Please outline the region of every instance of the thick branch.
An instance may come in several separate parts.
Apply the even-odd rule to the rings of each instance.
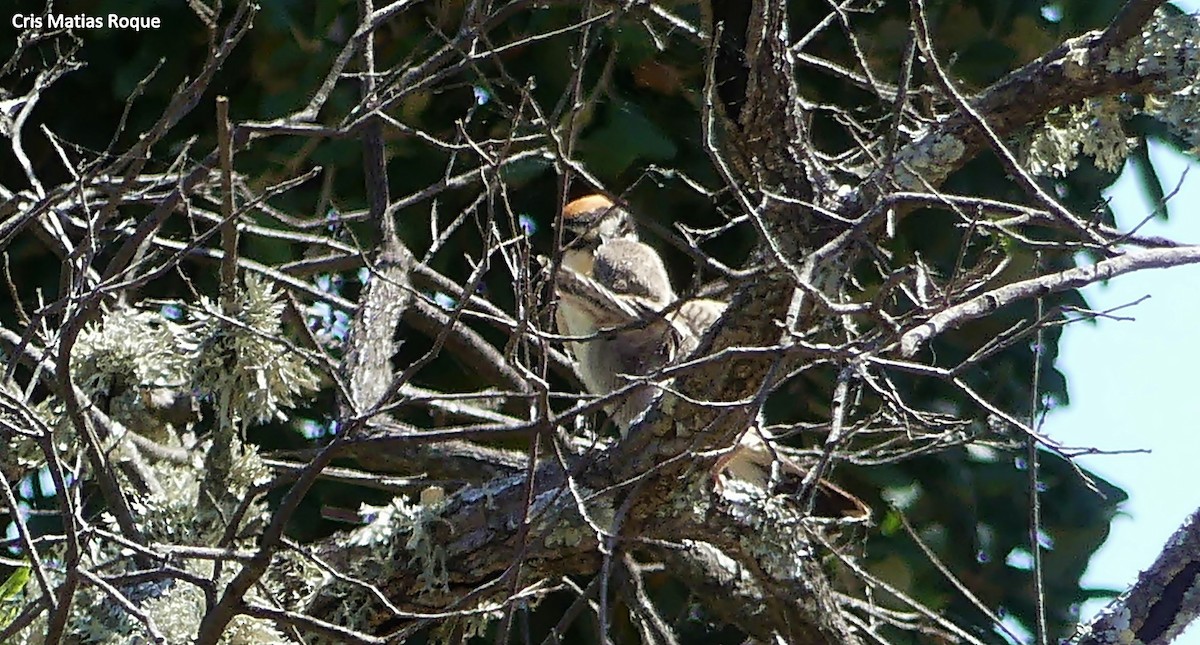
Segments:
[[[1002,286],[982,294],[962,303],[942,310],[914,329],[908,331],[900,338],[900,351],[905,356],[912,356],[925,344],[934,337],[965,322],[989,315],[1004,306],[1023,300],[1078,288],[1126,273],[1145,269],[1164,268],[1200,262],[1200,247],[1190,246],[1170,249],[1140,250],[1089,265]]]
[[[1170,539],[1153,565],[1140,575],[1136,584],[1102,611],[1094,621],[1081,629],[1072,642],[1078,645],[1094,645],[1133,642],[1149,645],[1164,645],[1173,641],[1200,613],[1200,509],[1191,515]]]
[[[1160,74],[1141,74],[1135,70],[1110,70],[1106,65],[1108,53],[1141,30],[1162,0],[1133,0],[1103,32],[1093,32],[1070,40],[998,81],[970,102],[975,112],[983,116],[994,134],[1003,138],[1043,118],[1053,109],[1076,104],[1086,98],[1127,93],[1141,94],[1151,91],[1162,78]],[[951,115],[916,140],[899,150],[896,158],[930,185],[937,187],[953,172],[991,146],[989,135],[977,127],[973,116],[960,110]],[[841,213],[850,218],[868,210],[877,202],[879,187],[890,185],[889,176],[897,171],[891,167],[876,167],[861,185],[856,211]],[[901,188],[924,188],[924,183]]]

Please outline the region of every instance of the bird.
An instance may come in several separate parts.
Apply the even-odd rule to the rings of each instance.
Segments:
[[[631,214],[603,195],[590,195],[568,202],[562,213],[563,226],[576,236],[564,248],[555,283],[559,300],[555,323],[560,334],[571,337],[567,344],[578,365],[579,375],[586,389],[593,395],[606,396],[691,354],[729,306],[727,302],[709,298],[695,298],[679,302],[660,254],[639,239]],[[807,470],[770,447],[761,415],[755,418],[755,426],[742,433],[738,444],[713,466],[712,477],[720,489],[731,482],[770,494],[787,484],[794,489]],[[869,518],[869,509],[857,498],[823,479],[816,483],[814,512],[822,517]],[[623,436],[653,402],[657,386],[644,382],[606,408]]]
[[[589,393],[604,397],[663,368],[695,342],[684,323],[663,313],[676,299],[663,260],[657,251],[639,239],[630,214],[603,195],[590,195],[571,201],[563,210],[563,225],[576,236],[563,250],[562,261],[555,278],[558,301],[556,324],[559,333],[572,338],[566,343],[577,363],[580,378]],[[648,408],[656,393],[656,386],[647,383],[633,387],[629,393],[606,407],[623,436],[636,419]]]
[[[762,429],[762,417],[755,419],[756,426],[748,429],[741,436],[737,445],[718,460],[711,472],[715,487],[723,492],[727,489],[738,488],[768,495],[785,494],[802,496],[805,492],[803,485],[808,470],[770,445],[771,438]],[[822,477],[816,481],[812,491],[812,511],[815,516],[861,521],[870,520],[871,510],[864,501]]]

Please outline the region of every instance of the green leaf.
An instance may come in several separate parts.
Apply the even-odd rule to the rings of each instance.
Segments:
[[[640,159],[652,161],[666,161],[674,158],[678,151],[677,146],[656,124],[647,117],[639,106],[630,102],[617,102],[606,109],[606,119],[604,125],[589,135],[583,142],[585,160],[590,168],[601,176],[610,177],[618,176]]]
[[[14,597],[22,591],[30,578],[30,572],[31,570],[29,566],[23,566],[16,569],[3,584],[0,584],[0,602]]]
[[[31,568],[27,566],[20,566],[0,585],[0,628],[7,626],[16,616],[20,606],[12,601],[17,599],[30,579]]]
[[[880,522],[880,530],[883,535],[891,536],[897,533],[902,528],[902,523],[899,514],[894,511],[889,510]]]
[[[1166,197],[1161,180],[1149,156],[1149,148],[1143,140],[1143,145],[1135,147],[1131,152],[1129,160],[1143,189],[1156,210],[1155,215],[1165,220],[1169,215],[1168,209],[1164,207]]]

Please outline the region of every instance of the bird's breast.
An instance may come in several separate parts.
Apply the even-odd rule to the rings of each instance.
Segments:
[[[584,276],[593,277],[594,263],[595,259],[593,249],[568,249],[563,252],[562,259],[562,265]]]

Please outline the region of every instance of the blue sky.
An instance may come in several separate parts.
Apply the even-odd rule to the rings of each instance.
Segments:
[[[1115,521],[1108,541],[1093,559],[1083,581],[1086,585],[1124,589],[1151,563],[1167,539],[1190,513],[1200,506],[1200,487],[1193,483],[1200,460],[1200,443],[1196,437],[1200,412],[1196,373],[1200,360],[1200,265],[1122,275],[1105,285],[1092,285],[1082,291],[1093,310],[1102,310],[1150,297],[1120,314],[1136,318],[1132,321],[1102,320],[1096,324],[1079,324],[1069,327],[1063,336],[1058,366],[1067,374],[1071,406],[1050,413],[1043,430],[1054,439],[1073,446],[1090,446],[1106,450],[1146,449],[1147,453],[1086,456],[1078,462],[1128,491],[1131,498]],[[1200,165],[1158,146],[1150,153],[1168,194],[1183,177],[1181,191],[1168,202],[1168,221],[1154,220],[1138,231],[1147,235],[1160,235],[1188,243],[1200,243]],[[1107,192],[1121,227],[1133,226],[1154,210],[1152,204],[1128,172]],[[1200,645],[1200,628],[1195,625],[1174,642],[1181,645]],[[1174,2],[1189,12],[1200,12],[1200,0]],[[1094,614],[1104,603],[1094,602],[1083,607],[1084,617]]]
[[[1149,296],[1146,301],[1118,313],[1135,321],[1106,320],[1070,326],[1062,337],[1059,366],[1067,375],[1071,405],[1050,414],[1043,430],[1056,440],[1072,446],[1089,446],[1107,450],[1146,449],[1147,453],[1080,456],[1078,462],[1131,493],[1123,514],[1115,520],[1110,538],[1092,562],[1083,582],[1092,586],[1126,587],[1151,563],[1166,540],[1190,513],[1200,506],[1200,486],[1189,485],[1200,462],[1200,445],[1195,436],[1200,409],[1195,373],[1200,357],[1197,329],[1200,319],[1200,265],[1127,274],[1102,285],[1092,285],[1082,290],[1092,310],[1105,310]],[[1152,147],[1151,156],[1168,193],[1183,176],[1181,191],[1168,202],[1169,221],[1153,220],[1139,231],[1144,234],[1165,236],[1188,243],[1200,243],[1200,215],[1194,208],[1200,201],[1200,164],[1190,163],[1172,150]],[[1126,228],[1142,220],[1154,207],[1128,172],[1108,191],[1120,225]],[[1176,643],[1200,643],[1200,630],[1193,629]],[[1102,602],[1084,607],[1085,616],[1096,611]]]

